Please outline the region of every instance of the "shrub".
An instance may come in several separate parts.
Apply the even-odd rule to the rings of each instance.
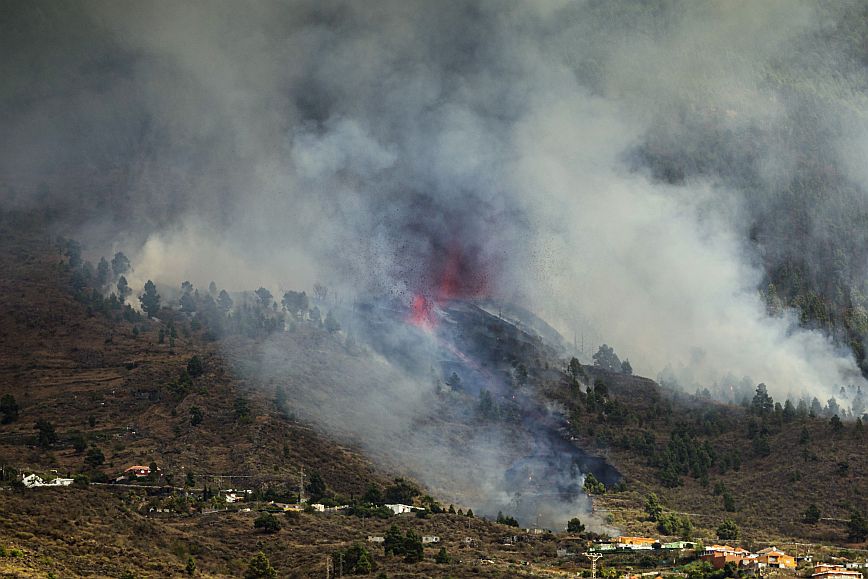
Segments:
[[[739,538],[740,531],[736,523],[731,519],[725,519],[721,525],[717,529],[718,538],[722,540],[735,540]]]
[[[199,376],[204,373],[204,365],[201,359],[198,355],[193,355],[190,359],[187,364],[187,371],[190,376],[194,378]]]
[[[272,513],[262,513],[254,522],[254,527],[258,529],[263,529],[264,533],[270,534],[277,533],[281,528],[281,523]]]

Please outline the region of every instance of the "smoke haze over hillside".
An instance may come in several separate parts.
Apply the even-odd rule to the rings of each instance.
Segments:
[[[568,336],[581,331],[589,342],[609,342],[640,374],[653,375],[669,364],[686,386],[710,384],[728,373],[765,382],[776,397],[809,392],[825,401],[843,385],[864,381],[845,338],[800,325],[795,310],[771,315],[758,291],[768,285],[768,272],[795,260],[826,296],[843,290],[857,316],[865,288],[866,258],[866,26],[858,3],[761,2],[661,2],[641,6],[615,2],[368,2],[6,3],[0,31],[0,192],[9,206],[52,204],[65,209],[83,240],[105,252],[120,248],[133,256],[137,277],[172,284],[184,279],[245,290],[240,281],[277,288],[308,288],[318,279],[346,293],[483,297],[526,305]]]

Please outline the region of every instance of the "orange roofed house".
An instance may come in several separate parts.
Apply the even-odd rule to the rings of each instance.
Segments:
[[[786,569],[796,569],[796,563],[795,558],[786,554],[775,547],[769,547],[758,552],[754,563],[759,567],[764,567]]]
[[[703,553],[700,557],[701,560],[709,562],[717,569],[723,569],[726,564],[731,562],[740,565],[750,554],[750,552],[740,547],[732,547],[728,545],[711,545],[706,547]]]
[[[811,577],[814,579],[862,579],[862,575],[860,572],[848,569],[841,565],[825,564],[819,563],[814,566],[814,571]]]
[[[129,467],[124,471],[124,475],[130,476],[143,477],[149,476],[151,474],[151,470],[149,466],[141,465],[134,465]],[[156,474],[160,474],[160,470],[161,469],[157,468]]]

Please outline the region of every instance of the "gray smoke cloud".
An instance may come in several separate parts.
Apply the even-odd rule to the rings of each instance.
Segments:
[[[92,246],[126,250],[137,266],[133,287],[150,278],[172,284],[183,279],[229,287],[308,288],[318,279],[344,293],[484,297],[525,305],[568,336],[581,332],[589,342],[612,344],[638,373],[653,376],[669,365],[687,387],[709,385],[728,375],[749,376],[779,398],[808,393],[825,401],[844,384],[865,384],[845,338],[800,325],[796,310],[770,315],[760,294],[769,271],[797,257],[808,278],[829,295],[844,291],[868,332],[868,316],[858,296],[866,295],[866,171],[865,21],[859,3],[763,2],[484,2],[367,2],[5,3],[3,11],[0,171],[6,204],[56,203]]]

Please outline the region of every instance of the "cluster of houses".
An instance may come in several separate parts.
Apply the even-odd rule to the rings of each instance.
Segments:
[[[717,569],[721,569],[728,563],[733,563],[740,566],[758,569],[766,568],[789,569],[795,569],[797,565],[796,558],[785,553],[775,547],[769,547],[761,550],[756,553],[752,553],[740,547],[733,547],[726,545],[711,545],[706,547],[699,558],[710,563]]]
[[[670,549],[680,550],[681,549],[691,549],[695,548],[695,543],[686,541],[680,541],[665,543],[660,542],[658,539],[645,537],[619,536],[606,542],[598,543],[593,546],[591,550],[596,551],[637,550]]]
[[[864,568],[868,569],[868,562],[864,563],[850,563],[843,565],[820,563],[816,564],[811,577],[814,579],[862,579],[862,573],[855,569]]]
[[[705,547],[697,556],[700,560],[709,562],[716,569],[722,569],[730,562],[740,568],[757,571],[763,569],[795,569],[800,562],[811,563],[811,556],[797,557],[791,556],[774,546],[766,548],[754,553],[740,547],[714,544]],[[686,541],[663,543],[655,538],[620,536],[603,543],[596,544],[591,550],[596,551],[650,550],[661,549],[695,549],[697,544]],[[847,563],[843,565],[818,563],[814,566],[811,578],[816,579],[862,579],[863,575],[856,569],[868,568],[868,562],[864,563]]]
[[[426,535],[421,537],[422,545],[431,544],[435,544],[440,542],[440,536],[432,536]],[[366,541],[377,544],[381,544],[385,542],[385,537],[381,536],[369,535]]]

